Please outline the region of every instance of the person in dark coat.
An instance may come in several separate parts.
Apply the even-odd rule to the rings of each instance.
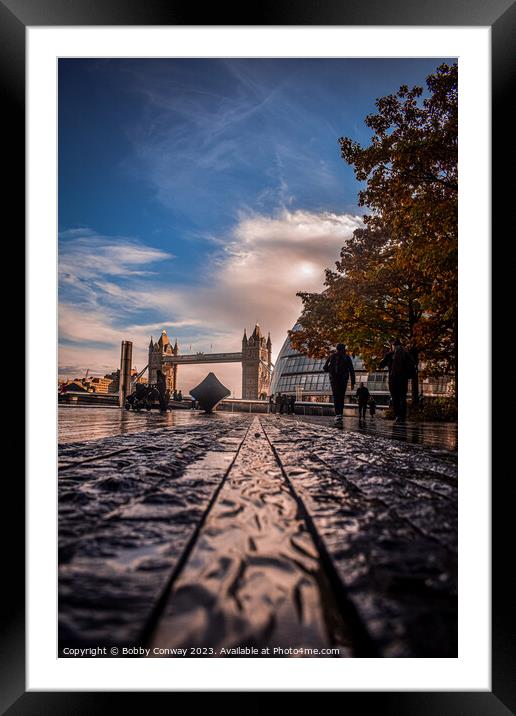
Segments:
[[[403,347],[400,340],[396,340],[393,344],[393,350],[385,355],[383,359],[379,365],[379,369],[388,368],[389,374],[389,389],[391,396],[392,406],[395,416],[395,422],[402,423],[406,421],[407,403],[408,380],[416,378],[417,373],[416,366],[411,356]]]
[[[336,415],[335,420],[335,424],[342,424],[345,396],[348,380],[351,379],[351,389],[354,390],[355,380],[355,373],[352,360],[346,350],[346,346],[341,343],[336,346],[336,350],[329,355],[324,365],[323,370],[329,373],[330,382],[332,390],[334,406]]]
[[[289,404],[290,412],[291,414],[295,414],[296,395],[291,395],[290,398],[290,402],[289,400],[290,406]]]
[[[274,413],[275,411],[275,402],[274,395],[271,394],[269,397],[269,411],[270,413]]]
[[[279,391],[276,395],[275,400],[276,407],[275,411],[277,415],[278,414],[282,413],[282,395]]]
[[[367,407],[370,396],[368,388],[362,383],[361,383],[356,392],[357,402],[358,400],[359,416],[359,420],[365,419],[366,415]]]
[[[372,398],[372,395],[369,401],[369,408],[370,416],[373,418],[375,416],[376,408],[376,402],[373,396]]]
[[[157,374],[157,387],[159,398],[160,411],[166,411],[168,407],[170,395],[166,385],[166,378],[162,371],[158,369]]]

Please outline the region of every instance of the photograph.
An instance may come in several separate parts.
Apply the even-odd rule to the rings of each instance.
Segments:
[[[25,427],[6,409],[14,446],[3,490],[4,586],[0,624],[0,715],[92,716],[123,708],[174,709],[177,694],[238,693],[251,708],[264,694],[336,693],[341,709],[399,716],[516,716],[514,590],[511,579],[511,479],[496,466],[511,443],[510,423],[499,406],[510,401],[493,342],[497,325],[508,325],[510,256],[512,183],[505,178],[515,134],[510,106],[515,81],[516,0],[305,2],[202,8],[166,0],[0,0],[0,80],[4,144],[6,265],[26,289],[20,306],[7,291],[17,357],[24,365],[14,384]]]
[[[460,65],[458,57],[61,57],[57,59],[58,366],[54,384],[57,409],[58,658],[255,659],[458,658],[458,461],[459,309],[458,174]]]

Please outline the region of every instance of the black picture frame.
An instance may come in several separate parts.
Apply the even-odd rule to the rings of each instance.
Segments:
[[[18,246],[22,247],[23,218],[25,214],[25,32],[27,26],[108,25],[267,25],[490,26],[492,34],[492,154],[494,166],[506,165],[511,143],[514,148],[514,114],[508,112],[516,71],[514,39],[516,32],[516,4],[511,0],[435,0],[428,2],[409,0],[329,0],[316,4],[308,0],[263,2],[252,6],[252,13],[246,16],[245,9],[213,4],[201,10],[192,4],[163,0],[0,0],[0,64],[4,133],[4,168],[9,166],[9,180],[4,189],[4,205],[13,218]],[[514,588],[510,586],[510,548],[512,532],[508,511],[511,477],[508,469],[505,478],[493,483],[492,552],[492,692],[345,692],[340,695],[340,708],[355,709],[371,708],[382,714],[456,716],[505,716],[516,711]],[[26,714],[92,714],[119,707],[120,694],[101,692],[25,692],[25,529],[24,524],[25,500],[23,479],[5,479],[3,487],[4,513],[9,512],[9,520],[1,519],[4,569],[0,646],[0,712],[15,716]],[[493,173],[493,235],[499,232],[508,208],[514,204],[510,182]],[[149,698],[175,695],[146,692],[123,694],[131,699],[132,707],[150,709]],[[509,426],[502,426],[494,437],[493,454],[497,453],[508,439]],[[502,281],[493,292],[493,300],[503,300],[502,291],[508,288]],[[484,383],[487,375],[483,372],[479,379]]]

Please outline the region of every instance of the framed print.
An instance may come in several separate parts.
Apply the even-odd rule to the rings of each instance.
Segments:
[[[6,533],[9,581],[4,618],[3,710],[8,714],[89,712],[112,707],[111,692],[342,691],[349,707],[369,704],[388,713],[504,714],[515,708],[507,562],[506,484],[491,485],[490,226],[511,206],[507,186],[496,180],[490,197],[490,157],[505,156],[512,137],[505,109],[513,64],[514,4],[446,3],[425,7],[403,2],[315,8],[278,4],[249,18],[218,9],[197,22],[187,7],[135,2],[73,3],[2,0],[0,6],[6,134],[13,152],[6,205],[25,218],[28,321],[24,354],[27,391],[27,479],[7,482],[10,519]]]

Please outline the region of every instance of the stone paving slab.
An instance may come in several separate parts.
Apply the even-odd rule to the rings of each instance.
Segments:
[[[169,429],[109,438],[92,443],[68,444],[60,449],[61,471],[59,481],[59,590],[60,645],[110,644],[117,645],[138,641],[161,593],[202,520],[236,453],[249,425],[249,419],[237,418],[230,420],[207,419],[201,423],[201,429]]]
[[[442,459],[422,449],[352,432],[344,433],[318,425],[313,426],[286,419],[278,421],[271,417],[261,422],[295,491],[300,495],[349,596],[383,656],[456,656],[457,622],[457,516],[455,465],[452,458]]]
[[[241,647],[269,648],[273,654],[275,648],[299,650],[299,656],[307,649],[337,648],[337,655],[352,656],[356,654],[350,627],[340,613],[320,561],[320,556],[293,495],[262,429],[259,419],[255,417],[190,556],[170,593],[149,645],[153,650],[210,646],[213,656],[219,656],[223,650]]]
[[[401,425],[378,414],[374,417],[367,415],[364,421],[359,421],[357,406],[353,410],[353,415],[346,415],[346,408],[342,426],[345,431],[350,431],[365,435],[382,436],[403,444],[408,444],[422,445],[435,451],[446,452],[457,452],[458,440],[458,423],[440,422],[416,421],[409,420]],[[322,425],[327,427],[332,426],[335,419],[331,416],[295,414],[294,419],[308,423]]]
[[[245,645],[317,648],[336,647],[339,656],[455,656],[457,635],[457,495],[456,455],[400,443],[377,435],[346,432],[285,416],[214,415],[187,423],[59,446],[59,585],[60,647],[98,645],[208,646],[216,649]]]
[[[122,435],[152,431],[164,426],[173,427],[180,427],[198,420],[203,424],[204,416],[187,409],[180,409],[163,413],[154,410],[138,412],[121,410],[116,406],[74,406],[61,404],[58,408],[58,433],[60,446],[69,443],[82,443],[86,441],[94,441],[109,436],[118,437]]]

